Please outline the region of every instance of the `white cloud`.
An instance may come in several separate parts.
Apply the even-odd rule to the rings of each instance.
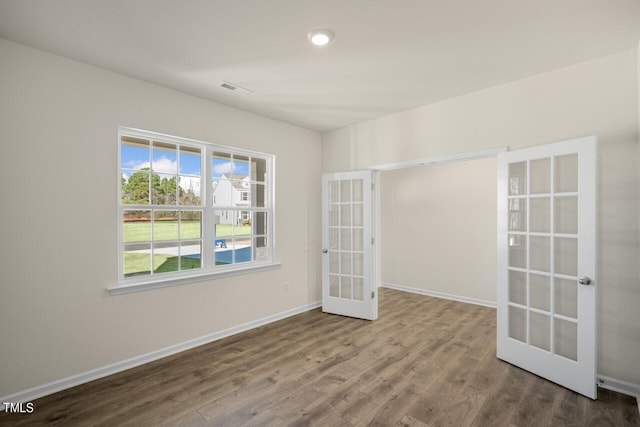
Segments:
[[[223,163],[219,163],[214,165],[212,169],[214,175],[221,175],[227,173],[231,173],[236,169],[237,169],[237,165],[235,165],[236,167],[232,168],[232,163],[230,162],[225,162]]]
[[[175,160],[171,160],[165,157],[160,157],[160,158],[153,160],[153,171],[158,173],[177,174],[177,163]],[[142,162],[138,161],[131,161],[124,163],[125,167],[130,169],[139,170],[145,168],[150,168],[150,163],[147,161]]]
[[[169,159],[165,157],[160,157],[159,159],[153,160],[153,171],[159,173],[177,174],[177,162]]]

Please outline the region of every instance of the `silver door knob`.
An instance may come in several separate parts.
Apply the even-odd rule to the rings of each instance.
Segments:
[[[322,252],[322,253],[326,253],[324,254],[328,253],[328,250],[327,249],[323,249]]]
[[[591,278],[590,278],[586,276],[582,276],[578,278],[578,283],[582,285],[590,285],[591,283]]]

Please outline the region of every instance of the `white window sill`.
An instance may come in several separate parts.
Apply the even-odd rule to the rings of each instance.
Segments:
[[[168,277],[157,279],[132,283],[122,283],[117,286],[106,288],[111,295],[117,295],[150,290],[209,280],[219,279],[221,278],[277,269],[282,265],[278,262],[268,262],[270,263],[253,264],[249,266],[235,267],[220,271],[200,273],[187,276],[173,277]]]

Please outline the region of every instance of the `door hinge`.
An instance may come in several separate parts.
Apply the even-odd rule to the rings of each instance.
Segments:
[[[375,243],[375,239],[373,236],[371,239],[371,244],[374,245]]]
[[[374,299],[375,297],[375,291],[372,291],[371,295],[371,299]]]
[[[371,183],[371,190],[374,191],[375,191],[375,183]]]

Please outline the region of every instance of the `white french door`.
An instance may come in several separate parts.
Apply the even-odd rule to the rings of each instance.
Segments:
[[[340,173],[324,174],[322,181],[322,245],[322,292],[323,296],[322,307],[324,312],[371,320],[377,319],[378,313],[378,298],[375,279],[374,254],[373,245],[373,171],[357,171]]]
[[[586,137],[568,141],[501,153],[498,158],[498,268],[497,357],[593,399],[597,397],[596,376],[596,293],[597,285],[596,262],[596,195],[597,137]]]

